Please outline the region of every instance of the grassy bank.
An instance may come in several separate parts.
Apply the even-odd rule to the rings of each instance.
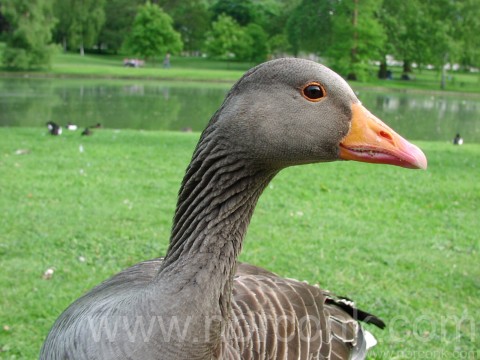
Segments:
[[[326,288],[355,299],[359,306],[382,317],[388,324],[387,330],[370,329],[378,338],[379,344],[371,358],[382,359],[457,358],[456,354],[466,354],[465,359],[477,359],[474,351],[480,348],[480,286],[478,214],[480,201],[478,175],[479,145],[470,144],[459,147],[441,143],[424,142],[419,144],[429,157],[429,170],[417,171],[349,162],[312,165],[286,169],[274,180],[260,200],[249,231],[241,259],[267,268],[285,276],[319,283]],[[0,285],[2,292],[0,303],[0,359],[35,359],[51,325],[64,308],[87,290],[118,271],[139,261],[159,256],[165,253],[179,184],[199,134],[100,130],[88,139],[72,132],[60,137],[51,137],[39,129],[17,128],[0,128],[0,229]],[[41,276],[49,268],[55,270],[50,280]],[[427,353],[440,355],[424,357]]]
[[[164,69],[160,63],[148,63],[142,68],[128,68],[123,66],[123,55],[86,55],[82,57],[77,54],[56,54],[52,63],[51,69],[24,73],[9,72],[4,69],[0,68],[0,76],[29,76],[58,77],[118,78],[127,79],[132,78],[189,81],[212,81],[232,83],[238,79],[247,70],[256,64],[253,63],[230,62],[211,60],[203,58],[177,57],[172,57],[172,68]],[[402,68],[398,67],[390,67],[394,80],[378,80],[375,75],[378,68],[372,67],[372,75],[370,80],[366,82],[350,82],[353,87],[374,87],[398,89],[405,90],[410,89],[426,91],[440,91],[440,73],[436,71],[416,71],[412,76],[413,80],[407,81],[400,80]],[[468,93],[480,93],[480,75],[457,72],[453,72],[448,75],[447,90]]]
[[[57,54],[54,58],[50,69],[27,72],[7,72],[6,69],[0,69],[0,74],[4,76],[57,77],[84,78],[109,78],[132,79],[180,80],[189,81],[213,81],[233,83],[248,69],[255,64],[214,61],[198,58],[186,58],[178,57],[172,59],[172,67],[168,69],[164,69],[161,64],[147,63],[141,68],[133,68],[123,66],[123,62],[124,56],[102,55],[86,55],[82,57],[77,54]]]

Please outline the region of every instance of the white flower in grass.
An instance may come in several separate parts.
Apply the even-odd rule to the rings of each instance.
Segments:
[[[42,278],[46,280],[47,280],[51,279],[54,273],[54,269],[52,268],[48,268],[43,274]]]

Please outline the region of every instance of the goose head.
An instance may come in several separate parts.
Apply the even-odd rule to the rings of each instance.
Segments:
[[[390,164],[408,168],[423,169],[427,167],[426,157],[420,149],[404,139],[364,107],[350,87],[340,76],[326,67],[311,61],[292,58],[284,58],[271,61],[253,68],[240,79],[227,96],[224,103],[217,114],[210,123],[209,128],[213,127],[221,139],[243,158],[247,158],[260,166],[278,169],[293,165],[340,160],[352,160],[373,163]]]

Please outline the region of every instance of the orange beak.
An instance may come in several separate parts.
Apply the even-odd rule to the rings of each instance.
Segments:
[[[346,160],[352,160],[371,163],[388,164],[414,169],[427,169],[427,160],[423,152],[416,146],[410,143],[369,112],[365,107],[358,103],[352,105],[352,121],[350,131],[340,144],[340,158]]]

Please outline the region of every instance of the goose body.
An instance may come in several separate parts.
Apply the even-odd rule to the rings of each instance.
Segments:
[[[244,236],[258,198],[271,179],[282,169],[288,166],[342,159],[391,164],[411,168],[426,168],[426,158],[420,150],[403,139],[365,109],[342,78],[327,68],[311,61],[295,59],[279,59],[258,66],[250,70],[235,84],[201,136],[181,186],[170,239],[170,245],[165,258],[142,262],[114,276],[75,301],[60,315],[47,336],[40,355],[41,359],[330,359],[365,359],[368,336],[360,326],[359,319],[384,327],[380,320],[356,309],[348,299],[337,298],[315,286],[281,277],[257,267],[237,262]]]

